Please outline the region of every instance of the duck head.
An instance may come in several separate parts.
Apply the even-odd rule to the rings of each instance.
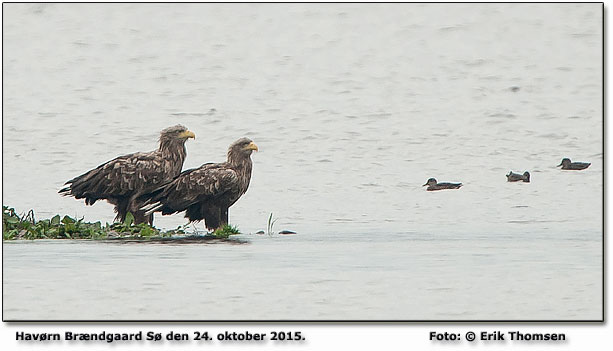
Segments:
[[[523,174],[523,175],[525,179],[525,181],[530,181],[530,173],[527,171],[526,170]]]
[[[562,166],[565,167],[569,166],[571,164],[571,160],[567,158],[563,158],[565,159],[562,159],[561,163],[556,167],[558,167]]]
[[[435,185],[437,184],[437,180],[434,178],[429,178],[426,183],[427,184],[421,185],[424,186],[428,186]]]

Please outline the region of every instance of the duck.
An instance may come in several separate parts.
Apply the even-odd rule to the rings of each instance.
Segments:
[[[508,182],[518,182],[516,181],[530,182],[530,173],[527,171],[522,174],[515,173],[511,171],[506,175]]]
[[[562,166],[561,170],[582,170],[588,168],[591,164],[592,163],[582,162],[573,162],[568,158],[563,158],[561,162],[557,167]]]
[[[449,182],[438,183],[436,179],[434,178],[429,178],[425,184],[421,186],[428,186],[427,191],[434,191],[448,189],[459,189],[462,185],[462,183],[447,183]]]

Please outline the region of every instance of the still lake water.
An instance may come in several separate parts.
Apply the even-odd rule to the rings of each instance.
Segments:
[[[198,136],[188,142],[185,169],[224,159],[228,144],[245,135],[258,144],[250,190],[230,209],[230,222],[241,227],[243,244],[127,244],[81,241],[3,242],[4,319],[467,319],[600,319],[602,315],[602,245],[603,229],[602,4],[594,4],[68,4],[4,4],[3,203],[24,212],[32,208],[40,219],[59,213],[111,222],[114,216],[111,206],[103,202],[91,207],[56,193],[64,182],[120,154],[155,149],[159,130],[181,122]],[[422,186],[429,177],[465,184],[459,191],[426,192]],[[295,230],[298,235],[268,237],[251,234],[266,228],[269,213],[278,219],[274,230]],[[563,157],[593,163],[583,172],[562,171],[555,167]],[[186,223],[182,216],[156,216],[156,226],[169,229]],[[532,183],[506,183],[508,170],[531,172]]]

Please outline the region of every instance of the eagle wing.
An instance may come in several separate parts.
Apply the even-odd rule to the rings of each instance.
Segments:
[[[168,214],[182,211],[191,205],[201,202],[205,202],[225,196],[232,198],[235,193],[239,196],[240,190],[240,185],[239,176],[236,171],[225,164],[214,164],[206,164],[198,168],[184,171],[171,182],[163,187],[162,191],[157,194],[146,208],[147,211],[153,211],[161,209],[163,214]]]
[[[145,192],[154,188],[166,181],[165,176],[167,172],[164,168],[164,164],[163,160],[156,151],[146,153],[134,153],[118,157],[103,164],[65,183],[69,186],[59,190],[62,195],[71,195],[78,199],[82,198],[86,198],[88,202],[92,203],[99,199],[104,199],[112,197],[126,196],[135,193]]]

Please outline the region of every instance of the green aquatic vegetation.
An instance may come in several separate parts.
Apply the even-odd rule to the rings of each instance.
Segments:
[[[125,219],[123,223],[117,222],[110,225],[110,230],[121,235],[124,234],[129,233],[131,237],[145,238],[149,238],[160,234],[159,230],[145,223],[134,224],[134,218],[132,214],[128,212]]]
[[[221,238],[227,238],[231,235],[241,234],[238,228],[238,227],[230,225],[231,224],[224,224],[223,226],[217,229],[212,233],[214,237]]]
[[[100,221],[92,223],[83,221],[83,218],[77,219],[66,215],[63,217],[56,215],[50,219],[36,220],[32,209],[25,215],[18,215],[14,209],[7,206],[3,206],[3,240],[25,239],[29,240],[40,239],[105,239],[121,237],[132,238],[149,238],[159,236],[169,236],[177,232],[162,233],[156,228],[144,223],[135,225],[133,215],[129,213],[123,223],[106,224],[103,226]]]
[[[56,215],[50,219],[36,220],[32,209],[25,215],[20,216],[14,209],[7,206],[3,206],[3,240],[26,239],[30,240],[37,239],[59,239],[96,238],[106,237],[106,234],[100,222],[91,223],[82,221],[84,219],[75,219],[68,216],[60,217],[60,215]]]
[[[65,215],[65,216],[56,215],[49,219],[36,220],[32,209],[24,215],[19,215],[14,209],[3,205],[3,240],[11,240],[24,239],[28,240],[41,239],[124,239],[153,240],[172,237],[174,235],[186,236],[189,223],[167,231],[162,231],[145,223],[134,224],[134,216],[128,212],[125,221],[121,223],[103,224],[99,221],[92,223]],[[231,235],[240,234],[238,227],[226,224],[212,233],[211,237],[225,239]]]
[[[19,232],[22,227],[21,222],[20,216],[16,214],[15,209],[3,206],[3,240],[10,240],[15,239]]]
[[[179,226],[175,229],[170,230],[163,232],[160,233],[162,237],[169,237],[173,235],[184,235],[188,232],[186,231],[190,224],[191,223],[188,223],[181,226]]]
[[[189,223],[167,231],[162,231],[145,223],[134,224],[134,217],[129,211],[124,222],[110,224],[106,222],[103,226],[100,221],[92,223],[68,216],[56,215],[48,219],[36,220],[32,209],[24,215],[19,215],[14,208],[2,205],[2,239],[7,240],[24,239],[28,240],[41,239],[128,239],[147,240],[169,238],[175,235],[185,237]],[[212,237],[224,239],[231,235],[240,234],[238,227],[226,224],[209,235]]]

